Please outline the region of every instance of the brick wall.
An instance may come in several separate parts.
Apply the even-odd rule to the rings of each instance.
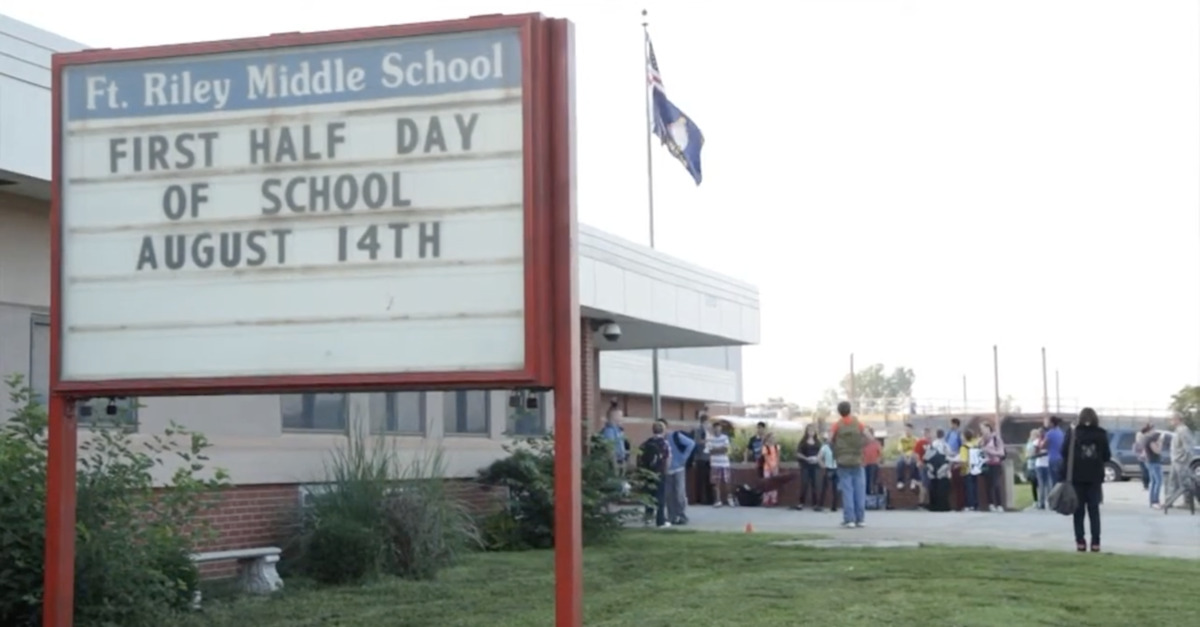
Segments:
[[[590,325],[592,320],[584,318],[581,325],[581,378],[582,382],[581,401],[583,428],[583,440],[586,449],[586,443],[591,434],[600,428],[604,420],[604,416],[607,406],[607,399],[601,397],[599,381],[599,352],[596,346],[594,334]]]
[[[216,535],[212,540],[200,547],[199,551],[219,551],[272,546],[285,548],[294,531],[294,524],[299,518],[301,502],[299,484],[236,486],[223,491],[216,497],[213,505],[200,518],[210,524]],[[447,487],[448,495],[465,503],[472,511],[483,514],[493,510],[503,502],[504,491],[479,484],[470,480],[451,480]],[[215,562],[203,565],[201,571],[205,578],[219,578],[236,575],[236,562]]]

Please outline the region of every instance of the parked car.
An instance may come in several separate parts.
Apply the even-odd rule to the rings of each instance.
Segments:
[[[1126,481],[1133,478],[1141,478],[1142,471],[1133,447],[1138,430],[1128,429],[1114,429],[1109,432],[1112,460],[1107,466],[1105,472],[1105,481]],[[1164,460],[1169,454],[1173,433],[1165,430],[1155,430],[1162,436],[1162,449]],[[1197,458],[1191,465],[1191,471],[1200,479],[1200,443],[1194,449]],[[1163,463],[1164,474],[1170,473],[1170,463]]]

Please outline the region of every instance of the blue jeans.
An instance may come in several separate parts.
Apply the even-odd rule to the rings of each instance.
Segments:
[[[864,523],[866,495],[866,484],[865,469],[861,467],[855,468],[839,468],[837,472],[839,488],[842,495],[843,507],[843,523]]]
[[[968,473],[964,477],[966,508],[969,510],[978,509],[978,485],[981,475],[972,475]]]
[[[1149,501],[1150,505],[1155,505],[1159,503],[1163,481],[1163,468],[1161,464],[1157,463],[1147,463],[1146,466],[1148,470],[1147,474],[1149,479]]]
[[[1051,478],[1051,469],[1047,466],[1045,467],[1036,467],[1035,470],[1039,488],[1038,493],[1038,500],[1037,505],[1039,509],[1045,509],[1047,505],[1047,500],[1048,494],[1053,484]]]
[[[867,494],[874,494],[878,485],[879,464],[869,464],[865,466],[866,488]]]
[[[902,483],[906,485],[910,482],[918,478],[918,468],[917,464],[906,457],[902,456],[896,465],[896,479],[897,483]]]
[[[656,525],[661,527],[666,521],[666,500],[667,482],[671,479],[665,475],[660,473],[657,477],[656,485],[650,490],[650,495],[652,499],[652,505],[645,506],[644,520],[648,522],[653,518]]]
[[[1051,489],[1063,480],[1063,468],[1064,464],[1063,460],[1059,459],[1050,461],[1050,489]]]

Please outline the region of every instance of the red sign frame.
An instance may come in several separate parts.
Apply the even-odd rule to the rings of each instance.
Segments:
[[[76,396],[176,396],[336,391],[362,391],[467,387],[549,387],[553,378],[545,332],[550,322],[550,268],[546,261],[551,256],[550,211],[548,206],[549,130],[549,81],[545,38],[538,28],[546,19],[537,14],[487,16],[460,20],[310,33],[288,33],[256,38],[124,49],[100,49],[53,55],[52,66],[52,179],[50,220],[51,232],[51,388],[54,392]],[[152,378],[81,381],[61,380],[62,294],[62,208],[63,70],[72,67],[118,62],[141,61],[230,53],[514,28],[519,31],[521,44],[524,151],[524,242],[525,368],[505,371],[470,371],[220,377]]]
[[[574,97],[574,31],[570,21],[528,14],[486,16],[452,21],[303,34],[291,33],[259,38],[121,50],[96,50],[54,55],[52,66],[53,125],[51,285],[51,395],[49,401],[45,573],[43,627],[73,626],[77,447],[75,399],[94,396],[236,394],[482,387],[546,387],[555,392],[555,624],[559,627],[583,627],[581,468],[582,453],[581,395],[582,343],[579,299]],[[522,44],[525,151],[525,242],[526,362],[523,370],[506,372],[401,373],[368,375],[277,376],[61,382],[61,204],[62,70],[67,66],[253,50],[516,27]]]

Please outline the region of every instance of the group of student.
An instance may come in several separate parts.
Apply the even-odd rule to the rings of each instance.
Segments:
[[[971,512],[979,509],[979,489],[981,481],[987,494],[990,511],[1001,511],[1002,464],[1005,457],[1004,443],[989,423],[982,423],[978,434],[970,430],[962,430],[959,419],[953,418],[948,431],[925,428],[919,438],[912,424],[906,424],[903,433],[895,442],[896,464],[896,491],[910,490],[920,492],[923,504],[933,511],[948,511],[952,509],[950,481],[956,468],[965,476],[965,507]],[[831,434],[819,435],[815,425],[808,425],[797,449],[801,470],[800,496],[798,510],[808,506],[820,512],[831,487],[837,484],[838,467],[830,446]],[[878,478],[883,449],[882,444],[870,426],[864,428],[867,438],[863,453],[867,495],[879,494],[884,490]],[[831,501],[832,509],[837,509],[837,492]]]

